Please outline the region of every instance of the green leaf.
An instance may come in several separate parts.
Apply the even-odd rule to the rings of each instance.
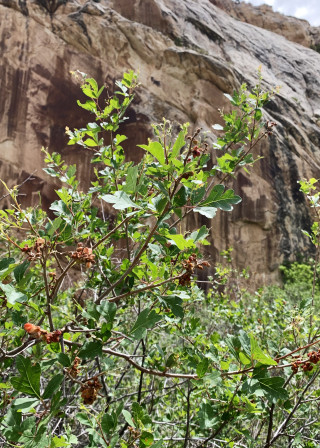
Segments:
[[[139,209],[142,207],[140,207],[132,201],[128,195],[123,191],[117,191],[112,195],[108,194],[106,195],[102,195],[101,197],[105,202],[113,204],[113,207],[117,210],[123,210],[130,207]]]
[[[62,382],[64,378],[64,375],[62,374],[57,374],[51,378],[45,389],[42,397],[43,399],[47,399],[51,397],[57,390]]]
[[[230,189],[224,192],[225,186],[221,185],[214,186],[209,195],[205,201],[201,203],[201,206],[206,205],[212,207],[219,208],[225,211],[232,211],[232,204],[237,204],[242,201],[239,196],[235,195],[233,190]]]
[[[195,246],[194,242],[193,241],[189,239],[190,240],[185,239],[183,235],[179,234],[171,234],[168,232],[167,231],[166,236],[168,239],[169,237],[169,241],[174,244],[179,248],[177,249],[183,250],[189,248],[194,248]]]
[[[88,147],[94,147],[98,146],[98,143],[94,140],[91,138],[86,139],[83,143]]]
[[[140,436],[140,445],[142,448],[146,447],[150,447],[152,444],[154,440],[154,439],[153,435],[149,432],[145,431],[143,431]]]
[[[12,258],[5,258],[0,261],[0,271],[2,271],[8,268],[11,264],[15,263],[15,260]]]
[[[281,377],[260,377],[260,373],[258,375],[248,379],[243,383],[242,390],[245,393],[249,394],[253,394],[259,397],[264,395],[268,400],[270,402],[275,403],[279,400],[286,400],[288,397],[288,393],[283,387],[285,379]]]
[[[128,193],[135,193],[137,189],[137,185],[138,169],[139,169],[138,165],[136,165],[128,168],[127,176],[126,177],[126,182],[124,186],[123,187],[123,191],[127,192]]]
[[[194,242],[195,243],[199,241],[201,241],[206,238],[209,234],[208,230],[206,226],[202,226],[200,229],[191,233],[190,237]]]
[[[25,413],[34,408],[39,404],[39,400],[38,399],[30,398],[18,398],[13,401],[12,406],[15,410],[19,410],[24,412]]]
[[[263,353],[263,352],[259,346],[253,335],[251,333],[250,337],[251,347],[251,358],[259,362],[264,365],[277,365],[277,362],[272,359],[269,355]]]
[[[262,111],[260,109],[256,109],[254,116],[254,118],[256,121],[260,121],[262,117]]]
[[[141,339],[144,337],[146,330],[152,328],[155,324],[161,320],[161,317],[154,311],[156,310],[150,310],[149,308],[145,308],[139,315],[133,327],[130,332],[134,335],[135,339]]]
[[[181,149],[185,144],[185,138],[184,140],[185,134],[184,130],[183,132],[182,130],[178,135],[178,136],[172,148],[171,154],[171,158],[176,158],[178,155]]]
[[[102,419],[101,421],[101,425],[102,429],[107,435],[111,435],[112,432],[116,429],[117,423],[117,419],[115,414],[113,412],[112,416],[111,414],[105,414]]]
[[[27,260],[17,266],[14,270],[13,272],[16,282],[18,283],[23,279],[24,275],[30,264]]]
[[[216,215],[217,209],[218,208],[212,207],[197,207],[192,210],[195,212],[197,212],[204,216],[205,216],[210,219],[211,219]]]
[[[89,342],[85,343],[83,347],[78,354],[78,356],[82,359],[93,359],[97,356],[101,356],[102,354],[102,346],[101,342],[97,341],[93,341],[95,342]]]
[[[65,367],[70,367],[71,365],[71,363],[68,355],[64,353],[59,353],[57,356],[57,358],[61,365]]]
[[[203,186],[197,186],[191,193],[191,201],[192,205],[195,205],[199,203],[202,199],[206,191],[206,185],[201,185]]]
[[[25,358],[21,355],[18,355],[16,362],[16,366],[21,376],[19,377],[14,377],[10,379],[12,386],[17,390],[28,395],[35,396],[40,399],[40,381],[41,369],[38,363],[33,366],[31,365],[31,361],[29,358]]]
[[[175,316],[179,318],[183,318],[184,316],[184,311],[182,305],[182,300],[181,298],[176,296],[177,295],[171,295],[169,296],[161,296],[160,300],[163,301],[166,307],[169,307],[174,315]]]
[[[51,443],[50,448],[51,448],[70,447],[70,445],[66,440],[64,436],[58,437],[59,436],[54,436],[51,441]]]
[[[131,427],[135,428],[135,424],[134,423],[131,415],[127,410],[123,410],[122,413],[126,421]]]
[[[97,306],[97,311],[104,317],[107,322],[112,324],[116,314],[117,309],[117,305],[114,303],[107,301],[102,301],[100,305]]]
[[[149,145],[136,145],[144,149],[150,153],[159,161],[161,165],[165,165],[165,160],[164,149],[160,143],[158,142],[150,142]]]
[[[27,301],[27,296],[24,294],[16,290],[12,285],[0,283],[0,288],[5,294],[8,302],[13,305],[17,302],[23,302]]]
[[[188,188],[183,185],[182,185],[180,189],[178,191],[174,196],[173,203],[174,207],[180,207],[184,206],[187,202],[188,198]]]
[[[199,378],[202,378],[206,373],[208,369],[209,363],[208,359],[207,358],[203,358],[197,366],[196,371],[197,374]]]

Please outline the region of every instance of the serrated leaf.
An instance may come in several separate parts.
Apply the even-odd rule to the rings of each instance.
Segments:
[[[161,165],[165,165],[165,162],[164,149],[160,143],[158,142],[150,142],[149,145],[137,145],[140,147],[144,149],[151,154],[159,161]]]
[[[155,324],[161,320],[161,317],[154,311],[156,310],[150,310],[150,308],[145,308],[139,315],[135,323],[130,332],[134,335],[135,339],[141,339],[144,335],[147,329],[148,329],[152,328]]]
[[[82,359],[93,359],[97,356],[101,356],[102,354],[102,346],[101,342],[97,341],[93,341],[95,342],[89,342],[85,343],[83,347],[78,354],[78,356]]]
[[[208,228],[207,230],[206,226],[202,226],[199,230],[192,232],[189,238],[193,240],[195,243],[204,239],[209,235]]]
[[[233,207],[231,206],[234,204],[238,204],[241,200],[240,196],[235,195],[233,190],[231,189],[224,192],[225,186],[221,185],[214,186],[206,200],[199,205],[203,206],[207,206],[212,207],[219,208],[225,211],[231,211]]]
[[[259,362],[264,365],[277,365],[277,362],[273,360],[270,356],[266,354],[262,351],[253,335],[250,335],[251,349],[251,358]]]
[[[111,435],[112,433],[116,428],[117,424],[117,420],[115,414],[105,414],[102,419],[101,422],[101,426],[103,430],[107,435]]]
[[[202,199],[205,194],[206,190],[206,185],[202,185],[195,188],[191,193],[191,198],[190,198],[192,205],[195,205],[199,203]]]
[[[97,310],[105,319],[108,323],[112,323],[115,317],[115,316],[117,309],[117,305],[114,303],[107,301],[102,301],[100,305],[97,306]]]
[[[113,204],[113,207],[117,210],[123,210],[127,208],[136,208],[140,209],[142,207],[140,207],[132,201],[128,195],[123,191],[118,191],[113,194],[113,195],[109,194],[101,196],[101,199],[108,203]]]
[[[10,379],[11,384],[15,389],[28,395],[35,396],[40,399],[40,381],[41,369],[38,363],[32,366],[29,358],[25,358],[21,355],[19,355],[16,360],[16,366],[21,376],[19,377],[14,377]]]

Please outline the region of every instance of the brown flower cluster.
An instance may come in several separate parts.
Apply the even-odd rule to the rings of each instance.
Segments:
[[[320,348],[317,352],[315,351],[309,352],[307,355],[309,360],[307,361],[303,361],[299,359],[292,363],[291,369],[294,374],[298,373],[299,367],[305,372],[310,371],[313,369],[313,364],[317,364],[320,360]]]
[[[48,344],[55,342],[59,342],[62,333],[60,330],[56,330],[52,332],[49,332],[40,328],[40,327],[30,323],[26,323],[24,326],[25,331],[33,338],[36,339],[41,339]]]
[[[79,242],[76,251],[70,253],[71,258],[75,259],[76,260],[80,263],[82,263],[86,264],[86,267],[89,268],[95,263],[95,256],[92,252],[92,248],[86,247],[83,246],[83,243]]]
[[[206,143],[204,143],[203,147],[199,147],[197,144],[196,140],[194,143],[196,143],[193,147],[192,150],[192,156],[195,158],[201,156],[202,154],[207,152],[208,148],[208,144]]]
[[[80,372],[79,366],[81,362],[80,358],[76,356],[73,362],[73,363],[70,368],[67,369],[69,374],[72,378],[76,378]]]
[[[207,267],[211,265],[206,261],[198,262],[197,257],[195,253],[193,253],[193,254],[189,256],[188,260],[183,261],[183,267],[184,267],[186,271],[179,279],[179,285],[184,286],[189,286],[191,283],[191,276],[194,272],[195,269],[200,269],[202,270],[205,266]]]
[[[91,380],[87,381],[86,383],[81,386],[81,396],[84,402],[84,404],[93,404],[94,402],[97,398],[98,391],[100,390],[102,386],[97,377],[96,377]]]
[[[30,248],[26,243],[25,246],[20,250],[25,253],[29,256],[27,257],[28,261],[33,261],[37,259],[41,258],[41,253],[44,248],[46,244],[46,242],[44,238],[38,237],[34,245]]]
[[[273,127],[278,125],[276,124],[278,123],[271,121],[267,121],[266,125],[267,131],[267,135],[272,135],[273,131]]]

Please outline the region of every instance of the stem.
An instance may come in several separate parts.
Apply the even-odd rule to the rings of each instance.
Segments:
[[[190,397],[192,390],[192,389],[190,386],[190,382],[188,379],[188,383],[187,400],[187,415],[186,428],[185,439],[183,448],[187,448],[188,444],[190,427]]]
[[[149,234],[144,243],[138,252],[131,264],[121,277],[117,280],[96,300],[95,304],[100,304],[103,298],[104,298],[117,286],[130,274],[139,261],[144,252],[157,229],[159,222],[165,216],[169,209],[170,205],[169,201],[164,210],[159,218],[151,230]]]

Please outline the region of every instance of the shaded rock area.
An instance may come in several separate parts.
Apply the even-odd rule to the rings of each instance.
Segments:
[[[308,48],[309,44],[301,40],[296,44],[277,34],[237,19],[215,5],[219,0],[104,0],[100,2],[0,0],[0,86],[1,90],[0,115],[0,175],[11,186],[21,182],[33,172],[36,181],[22,185],[23,200],[26,205],[37,202],[39,190],[47,204],[54,196],[52,181],[43,171],[43,155],[40,151],[41,145],[60,152],[68,163],[77,163],[82,189],[87,187],[92,174],[87,151],[66,147],[65,126],[80,128],[88,119],[88,115],[76,105],[80,87],[69,72],[77,69],[96,78],[99,83],[106,82],[109,86],[127,69],[139,70],[141,85],[124,131],[130,137],[126,149],[129,159],[138,160],[142,156],[135,144],[146,142],[151,133],[150,124],[165,117],[179,123],[189,121],[193,128],[200,127],[211,133],[211,125],[221,121],[218,109],[230,107],[223,93],[230,93],[246,81],[251,88],[257,81],[257,68],[261,64],[266,88],[282,85],[280,95],[267,106],[265,117],[278,123],[276,134],[256,148],[264,158],[254,166],[250,176],[243,172],[231,185],[244,201],[230,213],[221,213],[212,221],[197,215],[190,216],[188,226],[205,224],[211,228],[211,246],[206,246],[207,256],[218,261],[220,251],[233,246],[234,263],[241,268],[250,267],[253,280],[260,283],[279,279],[278,266],[284,260],[294,260],[298,254],[312,254],[312,249],[300,230],[310,226],[309,210],[297,184],[298,179],[311,176],[319,177],[320,151],[319,105],[320,82],[320,54]],[[283,23],[287,25],[292,19],[282,17]],[[252,19],[257,25],[267,27],[259,22]],[[262,13],[261,21],[269,15]],[[0,205],[7,206],[7,198]]]

